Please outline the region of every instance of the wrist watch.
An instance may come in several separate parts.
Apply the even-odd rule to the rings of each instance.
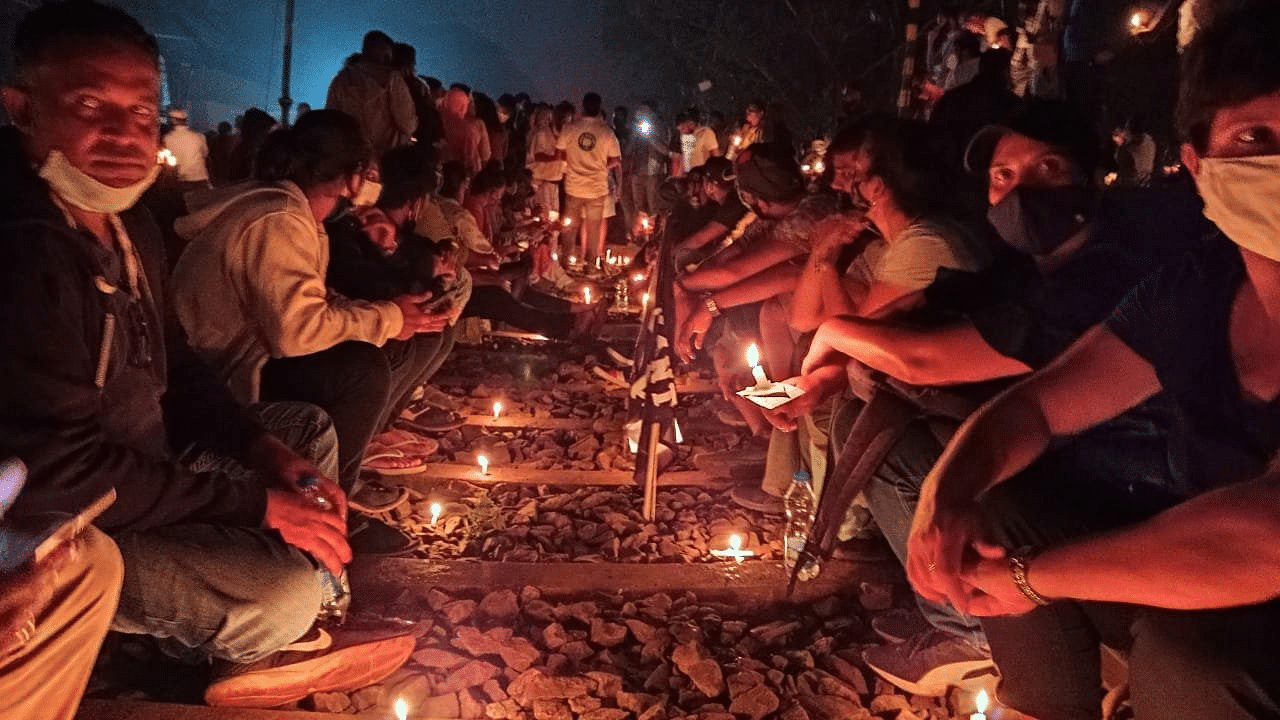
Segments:
[[[721,316],[721,311],[716,302],[712,293],[705,293],[702,297],[703,302],[711,317],[715,318]]]

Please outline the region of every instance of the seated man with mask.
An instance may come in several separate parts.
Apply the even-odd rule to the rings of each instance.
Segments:
[[[782,406],[770,417],[781,429],[793,428],[810,403],[845,386],[844,361],[852,359],[908,384],[951,386],[1013,378],[1047,364],[1081,333],[1107,315],[1148,269],[1144,249],[1159,242],[1184,247],[1203,231],[1189,197],[1171,206],[1163,194],[1128,192],[1103,198],[1091,181],[1098,143],[1086,120],[1071,105],[1037,99],[1007,125],[986,127],[972,142],[965,159],[968,170],[987,181],[990,221],[1007,249],[992,267],[977,273],[943,269],[924,292],[930,306],[958,319],[927,325],[847,316],[830,319],[819,328],[799,382],[815,396]],[[959,614],[949,605],[916,598],[927,623],[895,629],[889,617],[873,621],[873,628],[904,643],[871,648],[864,654],[869,667],[901,687],[917,693],[938,694],[967,674],[989,664],[985,638],[976,620]],[[1161,406],[1153,403],[1099,428],[1033,470],[1061,478],[1084,472],[1117,478],[1141,476],[1155,483],[1164,477]],[[897,555],[905,561],[907,536],[923,479],[941,454],[943,446],[923,421],[910,426],[864,491],[872,514]],[[1153,203],[1159,206],[1162,220],[1154,220]],[[1123,458],[1110,452],[1123,446]]]
[[[964,424],[924,484],[909,540],[908,575],[919,594],[981,617],[1001,675],[1000,702],[1044,720],[1097,718],[1101,695],[1098,642],[1128,650],[1131,702],[1137,718],[1273,718],[1280,714],[1280,668],[1275,661],[1274,639],[1280,631],[1280,514],[1280,484],[1274,460],[1280,447],[1280,214],[1280,48],[1280,5],[1246,1],[1212,21],[1184,52],[1178,125],[1186,141],[1181,154],[1220,233],[1144,280],[1105,322],[1088,331],[1055,361],[984,407]],[[1041,478],[1022,473],[1052,447],[1130,411],[1160,392],[1168,396],[1181,415],[1169,434],[1170,497],[1144,492],[1136,472],[1120,485],[1091,482],[1089,476]]]

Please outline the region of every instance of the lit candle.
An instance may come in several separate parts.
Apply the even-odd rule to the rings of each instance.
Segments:
[[[747,353],[747,361],[750,367],[751,367],[756,389],[763,389],[768,387],[770,383],[763,368],[760,364],[760,353],[758,348],[754,343],[749,346]]]
[[[737,563],[741,563],[745,558],[754,556],[754,552],[750,550],[746,550],[742,549],[742,539],[740,535],[736,534],[731,534],[728,540],[729,548],[724,550],[711,550],[711,554],[716,557],[733,558]]]
[[[396,700],[394,707],[397,720],[407,720],[408,714],[408,703],[402,698]]]
[[[494,419],[498,419],[502,410],[503,406],[500,401],[496,401],[493,406],[493,415]]]
[[[802,172],[807,173],[811,172],[811,168],[809,164],[803,164],[801,167]]]
[[[646,277],[641,273],[637,273],[632,276],[633,282],[638,283],[643,281]]]
[[[560,217],[560,213],[555,210],[550,210],[548,213],[548,218],[550,222],[558,222]]]
[[[566,228],[571,226],[573,222],[572,217],[565,217],[563,221],[563,224]]]
[[[568,257],[568,261],[571,266],[577,264],[577,257],[572,255]]]
[[[739,134],[732,137],[732,143],[734,147],[740,146],[742,142],[742,138]]]
[[[819,160],[813,164],[813,168],[814,172],[819,173],[824,172],[825,166],[823,161]]]
[[[589,304],[591,303],[591,292],[590,287],[583,287],[583,293],[584,303]]]
[[[641,217],[641,225],[644,230],[647,231],[651,228],[651,222],[649,217],[646,215]]]
[[[434,528],[437,524],[443,510],[442,504],[438,502],[433,502],[430,507],[431,516],[430,519],[430,526]]]
[[[488,475],[489,460],[487,456],[481,455],[477,457],[477,461],[480,467],[482,475]]]
[[[989,697],[986,689],[980,691],[975,699],[975,706],[976,712],[970,715],[970,720],[987,720],[986,713],[989,703]]]

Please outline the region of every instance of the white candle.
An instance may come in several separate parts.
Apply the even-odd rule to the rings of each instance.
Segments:
[[[394,708],[397,720],[407,720],[408,714],[408,703],[402,698],[396,700]]]
[[[970,720],[988,720],[985,713],[989,704],[989,697],[986,690],[981,690],[975,698],[975,706],[976,712],[970,715]]]
[[[498,419],[503,408],[502,402],[498,401],[493,404],[493,415],[494,419]]]
[[[443,507],[441,503],[436,502],[431,504],[430,509],[431,514],[430,523],[430,527],[435,527],[442,513]]]
[[[750,550],[746,550],[742,549],[742,540],[741,536],[735,533],[730,535],[728,539],[729,548],[722,550],[711,550],[711,554],[717,557],[732,558],[738,563],[742,563],[745,558],[754,556],[754,552]]]
[[[481,455],[477,457],[477,461],[480,467],[482,475],[488,475],[489,460],[487,456]]]
[[[754,343],[749,346],[747,353],[747,361],[752,370],[753,377],[756,389],[762,389],[768,387],[770,383],[763,368],[760,364],[760,353],[758,347]]]

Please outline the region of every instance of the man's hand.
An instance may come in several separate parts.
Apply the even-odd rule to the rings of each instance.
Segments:
[[[812,255],[834,262],[842,247],[851,243],[870,225],[862,213],[842,213],[825,218],[816,225],[813,231]]]
[[[428,292],[418,295],[402,295],[390,300],[400,309],[403,319],[402,331],[394,338],[398,340],[406,340],[420,333],[431,333],[440,332],[449,324],[450,316],[448,312],[433,313],[422,310],[421,304],[431,299],[432,294]]]
[[[319,509],[312,499],[292,491],[271,489],[267,491],[267,507],[264,519],[264,527],[278,531],[287,543],[309,554],[320,562],[335,575],[341,574],[343,567],[351,560],[352,554],[346,537],[346,522],[337,511]]]
[[[317,478],[319,483],[305,492],[317,495],[325,500],[341,518],[346,518],[347,500],[344,492],[333,480],[326,478],[321,470],[272,434],[264,434],[257,439],[250,448],[249,457],[251,467],[263,477],[274,483],[281,489],[304,495],[304,478]]]
[[[810,382],[807,376],[800,375],[783,381],[783,383],[795,386],[801,389],[804,393],[773,409],[761,408],[762,413],[772,426],[784,432],[792,432],[797,429],[799,419],[812,413],[815,408],[830,396],[824,393]]]
[[[977,561],[969,563],[961,575],[961,580],[974,590],[966,607],[957,607],[959,611],[980,617],[995,616],[1022,615],[1034,609],[1038,606],[1026,597],[1013,581],[1008,561],[1007,551],[1000,546],[980,541],[974,547],[979,556]]]
[[[834,364],[840,360],[847,363],[848,357],[833,348],[833,338],[835,334],[830,322],[824,322],[815,333],[801,368],[802,375],[809,375],[819,368]]]
[[[714,320],[706,306],[697,306],[681,328],[676,338],[677,344],[677,351],[682,359],[686,362],[691,362],[703,346],[706,334]]]
[[[971,502],[946,506],[940,505],[936,497],[927,492],[920,497],[908,541],[907,575],[912,587],[921,595],[936,602],[948,601],[958,608],[966,606],[971,592],[961,577],[966,555],[981,539],[981,526],[976,503]]]

